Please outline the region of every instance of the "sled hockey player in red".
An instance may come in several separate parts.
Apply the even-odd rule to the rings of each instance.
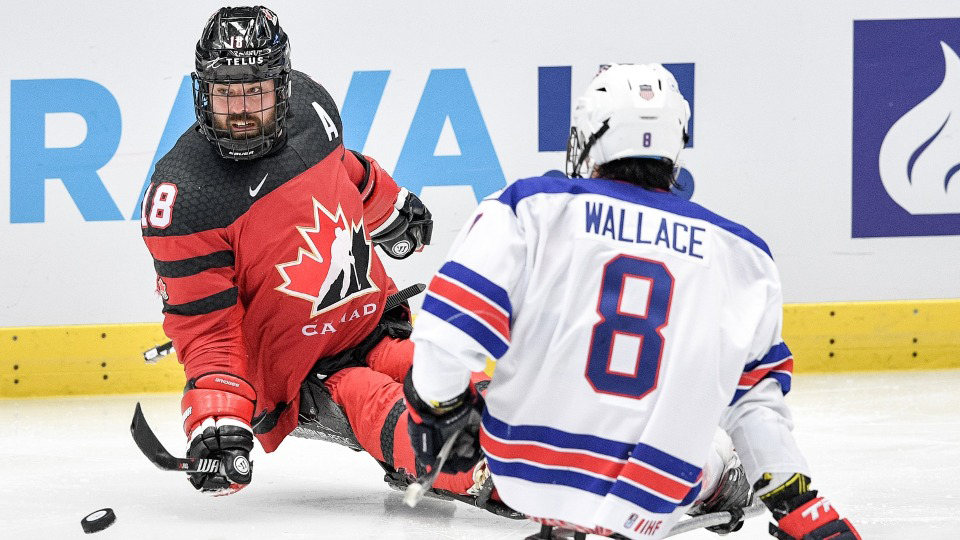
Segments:
[[[333,441],[369,453],[382,465],[392,486],[401,487],[418,473],[408,437],[401,385],[413,359],[408,308],[374,250],[375,244],[393,258],[403,259],[431,242],[432,217],[417,196],[400,187],[373,159],[343,147],[340,113],[325,88],[291,67],[289,40],[272,11],[260,6],[220,9],[209,19],[197,44],[194,95],[197,121],[159,162],[143,200],[142,237],[154,259],[158,293],[163,300],[164,326],[184,366],[187,382],[182,402],[183,425],[188,441],[188,457],[222,459],[221,472],[190,474],[191,483],[201,491],[227,495],[249,484],[253,476],[247,460],[256,435],[266,452],[273,452],[288,434]],[[471,473],[441,476],[435,484],[439,493],[482,505]]]
[[[416,357],[404,387],[411,413],[409,427],[419,460],[431,463],[444,441],[464,431],[452,458],[462,471],[484,456],[502,502],[542,523],[620,538],[655,539],[664,537],[683,515],[730,510],[735,519],[713,531],[728,533],[742,526],[742,509],[759,496],[777,520],[770,533],[781,539],[846,540],[860,538],[852,525],[810,487],[810,471],[791,434],[792,420],[783,396],[790,388],[793,359],[782,337],[782,295],[778,273],[767,245],[751,231],[671,192],[690,113],[673,75],[660,65],[613,65],[596,76],[575,106],[567,155],[569,178],[546,177],[521,179],[481,202],[430,285],[412,336]],[[488,355],[498,361],[484,399],[469,385],[471,372],[482,370]]]

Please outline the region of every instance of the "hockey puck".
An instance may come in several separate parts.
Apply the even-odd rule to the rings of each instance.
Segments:
[[[105,508],[94,512],[86,516],[80,521],[84,532],[88,534],[101,531],[110,526],[116,521],[116,516],[114,512],[111,508]]]

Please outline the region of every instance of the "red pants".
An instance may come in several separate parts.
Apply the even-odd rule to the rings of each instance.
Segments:
[[[334,401],[344,409],[354,434],[363,448],[376,459],[391,464],[394,468],[415,476],[415,456],[407,429],[408,413],[404,404],[402,383],[412,364],[414,347],[412,341],[386,337],[367,356],[368,367],[345,368],[324,381]],[[453,474],[440,474],[433,487],[463,494],[473,485],[472,472]],[[488,379],[483,373],[474,375],[475,380]],[[392,430],[392,435],[384,433],[384,429]]]

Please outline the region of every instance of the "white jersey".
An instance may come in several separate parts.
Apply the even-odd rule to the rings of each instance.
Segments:
[[[782,431],[791,428],[787,409],[774,411],[781,420],[759,435],[749,419],[770,420],[754,411],[764,400],[776,403],[789,388],[793,360],[781,337],[782,299],[778,274],[766,244],[749,230],[670,193],[651,191],[617,180],[544,177],[519,180],[480,204],[432,282],[415,325],[414,383],[424,399],[449,399],[464,389],[467,370],[479,371],[488,355],[498,360],[488,392],[480,440],[501,499],[526,515],[607,529],[632,538],[661,538],[698,497],[714,433],[721,420],[737,445],[774,447],[750,453],[744,461],[753,482],[772,463],[787,470],[807,472],[792,442],[784,448]],[[762,382],[749,411],[738,411],[732,405]],[[745,434],[735,435],[745,418]]]

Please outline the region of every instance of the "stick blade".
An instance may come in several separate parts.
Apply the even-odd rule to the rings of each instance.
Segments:
[[[130,428],[133,439],[139,448],[148,459],[155,465],[162,470],[182,470],[178,459],[171,455],[163,446],[147,423],[142,411],[139,401],[136,406]]]
[[[403,499],[404,503],[411,508],[415,508],[423,497],[423,487],[420,483],[416,482],[407,486]]]

